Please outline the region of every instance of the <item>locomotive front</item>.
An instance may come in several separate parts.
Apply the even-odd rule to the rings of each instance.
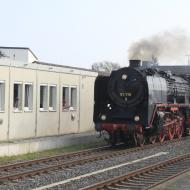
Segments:
[[[100,76],[96,79],[95,86],[95,97],[94,114],[94,118],[95,126],[97,131],[103,131],[104,136],[110,140],[113,144],[119,139],[123,141],[130,138],[130,136],[134,134],[134,131],[139,130],[137,126],[146,126],[147,121],[148,117],[147,115],[148,105],[148,100],[147,96],[148,92],[146,77],[142,71],[140,71],[140,60],[130,60],[130,66],[112,72],[110,76]]]
[[[176,137],[180,138],[184,135],[190,135],[190,75],[184,74],[178,74],[174,72],[164,71],[156,68],[140,67],[140,60],[130,60],[130,66],[112,72],[110,76],[98,76],[95,82],[95,88],[94,121],[96,130],[102,132],[105,138],[112,144],[114,144],[119,141],[125,142],[129,142],[132,140],[137,145],[143,145],[146,139],[151,143],[155,143],[156,140],[163,142],[166,136],[170,140]]]

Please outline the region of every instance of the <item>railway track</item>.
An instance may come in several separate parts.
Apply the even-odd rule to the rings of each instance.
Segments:
[[[146,145],[143,147],[137,147],[129,149],[124,149],[120,150],[114,149],[109,149],[109,147],[104,147],[82,151],[74,152],[61,155],[38,159],[23,162],[12,164],[1,166],[0,167],[0,183],[5,182],[10,180],[14,180],[22,178],[29,177],[36,175],[41,175],[41,174],[56,170],[65,169],[63,170],[69,169],[78,165],[83,165],[83,164],[95,161],[114,158],[114,157],[124,155],[130,153],[139,151],[145,149],[149,149],[153,147],[184,140],[185,138],[183,139],[175,139],[171,141],[166,141],[163,143],[158,143]],[[72,158],[76,157],[76,159]]]
[[[104,147],[95,148],[79,151],[69,153],[65,153],[60,155],[45,157],[43,158],[30,160],[16,163],[4,165],[0,166],[0,182],[3,174],[4,175],[4,178],[7,173],[7,177],[12,175],[15,172],[17,175],[17,170],[21,169],[22,170],[25,168],[29,168],[34,166],[38,167],[42,167],[45,165],[62,162],[66,162],[65,163],[70,160],[73,160],[74,158],[87,157],[94,154],[99,154],[104,151],[109,150],[110,150],[110,146],[102,146]]]
[[[123,189],[132,190],[145,190],[150,189],[171,179],[188,171],[190,171],[190,154],[184,154],[186,155],[179,156],[169,160],[158,163],[138,170],[125,175],[124,175],[107,180],[87,187],[80,189],[81,190],[125,190]]]

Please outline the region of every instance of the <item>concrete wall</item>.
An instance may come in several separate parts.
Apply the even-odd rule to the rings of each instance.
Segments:
[[[94,132],[89,132],[85,133],[81,133],[56,136],[47,137],[43,137],[26,140],[16,140],[9,143],[1,143],[0,148],[0,157],[6,156],[10,156],[24,154],[42,151],[50,149],[59,148],[60,148],[73,145],[84,144],[95,142],[101,142],[101,138],[97,138],[97,134]]]
[[[37,58],[33,55],[31,51],[28,50],[28,62],[31,63],[37,60]]]
[[[8,139],[8,130],[9,120],[10,122],[9,117],[9,113],[8,115],[9,111],[9,67],[5,66],[1,66],[0,69],[0,80],[5,82],[5,110],[1,112],[0,113],[0,130],[1,128],[0,136],[0,140],[4,141]]]
[[[37,94],[37,126],[36,135],[39,136],[43,136],[56,135],[58,134],[59,120],[59,97],[58,95],[60,94],[59,89],[59,75],[60,74],[51,72],[43,71],[37,71],[37,89],[38,87]],[[40,84],[47,84],[48,88],[48,95],[49,93],[49,86],[52,85],[56,85],[57,89],[57,92],[56,97],[57,95],[56,101],[57,99],[56,111],[51,111],[47,110],[43,111],[40,111]],[[48,98],[47,102],[49,103],[49,95]]]
[[[32,53],[30,50],[31,49],[23,48],[24,49],[20,48],[1,48],[0,46],[0,51],[6,56],[10,59],[18,61],[26,62],[31,63],[34,61],[38,60],[37,59]]]
[[[14,139],[27,138],[34,137],[35,135],[35,114],[36,106],[34,102],[36,102],[36,75],[36,71],[34,70],[25,69],[13,67],[10,67],[10,101],[9,99],[10,105],[9,104],[10,108],[9,107],[10,113],[10,118],[9,135],[9,139]],[[25,83],[29,83],[28,82],[33,84],[33,110],[28,112],[24,111],[23,106],[24,108],[24,87]],[[13,106],[13,88],[14,82],[20,82],[22,85],[22,110],[20,111],[14,111]]]
[[[80,128],[79,132],[83,132],[85,131],[92,130],[94,129],[93,118],[93,114],[94,98],[94,86],[95,78],[93,77],[84,76],[80,76],[80,80],[79,80],[81,84],[80,85]]]
[[[18,139],[25,139],[29,138],[50,136],[90,131],[94,130],[92,116],[93,118],[93,108],[94,100],[93,96],[94,92],[94,83],[97,73],[88,71],[61,67],[57,67],[37,64],[27,64],[24,62],[18,62],[4,59],[0,59],[0,81],[5,81],[5,110],[0,113],[0,126],[1,130],[0,137],[0,141],[4,141]],[[56,110],[40,110],[40,84],[47,84],[49,90],[49,85],[56,85],[57,89],[56,98]],[[77,88],[77,106],[76,110],[62,110],[62,86],[75,87]],[[19,82],[22,86],[22,110],[15,111],[13,107],[13,92],[14,82]],[[33,109],[30,111],[24,110],[24,86],[27,82],[33,85]],[[48,93],[48,99],[49,97],[49,92]]]
[[[66,134],[73,133],[77,133],[79,128],[79,110],[80,112],[79,103],[79,89],[80,91],[79,84],[79,75],[74,75],[66,74],[60,76],[60,83],[61,89],[63,86],[72,87],[70,86],[75,86],[77,89],[77,108],[76,110],[72,110],[66,109],[68,110],[62,110],[62,106],[60,106],[60,134]],[[62,104],[62,95],[60,95],[60,101]]]

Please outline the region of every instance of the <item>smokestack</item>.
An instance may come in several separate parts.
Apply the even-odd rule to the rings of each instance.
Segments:
[[[138,59],[134,60],[129,60],[129,67],[136,68],[137,68],[141,66],[141,60],[136,60]]]

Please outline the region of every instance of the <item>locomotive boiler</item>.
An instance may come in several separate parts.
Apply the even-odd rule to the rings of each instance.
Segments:
[[[160,69],[141,67],[141,60],[130,60],[129,68],[128,66],[112,72],[110,76],[98,76],[95,82],[94,107],[94,115],[93,117],[96,130],[101,132],[105,139],[113,145],[120,141],[125,142],[132,142],[138,145],[142,146],[145,141],[152,143],[156,143],[156,140],[162,142],[166,139],[181,138],[183,134],[189,134],[190,120],[190,77],[186,74],[182,74],[178,75],[174,73],[163,71]]]

